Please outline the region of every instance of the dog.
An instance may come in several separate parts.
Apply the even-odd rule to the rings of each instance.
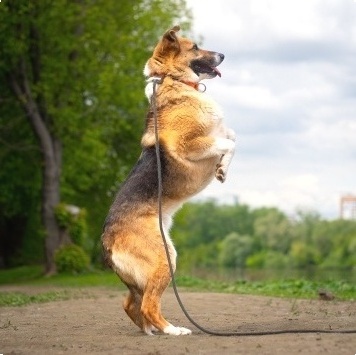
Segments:
[[[102,238],[104,259],[126,285],[129,291],[123,305],[125,311],[134,323],[147,334],[151,335],[157,331],[172,335],[184,335],[191,334],[191,330],[173,325],[166,320],[161,313],[161,297],[171,280],[168,262],[159,226],[157,161],[155,150],[154,111],[152,107],[153,80],[159,80],[155,98],[158,124],[162,182],[162,208],[163,226],[172,265],[175,271],[177,254],[169,233],[173,215],[188,199],[201,191],[215,178],[221,182],[225,181],[228,168],[235,150],[235,132],[222,124],[223,113],[217,104],[199,89],[201,85],[200,80],[222,76],[217,68],[224,58],[223,54],[201,49],[189,39],[176,36],[181,27],[175,26],[165,33],[155,48],[152,56],[145,65],[144,74],[147,78],[146,95],[151,104],[147,115],[145,129],[141,140],[142,152],[136,164],[119,190],[106,218]]]

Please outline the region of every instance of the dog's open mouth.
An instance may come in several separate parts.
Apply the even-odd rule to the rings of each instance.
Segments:
[[[221,72],[214,66],[210,65],[207,61],[199,60],[195,60],[190,64],[191,68],[198,76],[201,74],[206,74],[211,78],[213,78],[217,76],[221,77]]]

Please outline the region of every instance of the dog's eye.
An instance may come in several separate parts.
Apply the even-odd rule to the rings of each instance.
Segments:
[[[198,50],[199,49],[197,44],[194,44],[192,48],[194,50]]]

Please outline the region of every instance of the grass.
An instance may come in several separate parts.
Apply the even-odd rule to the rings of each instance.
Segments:
[[[34,295],[29,295],[22,292],[0,292],[0,306],[19,306],[26,305],[32,303],[41,303],[62,300],[66,300],[72,298],[72,295],[66,290],[61,291],[57,291],[41,293]]]
[[[0,286],[22,285],[39,286],[38,290],[40,291],[41,287],[57,287],[62,289],[60,290],[45,292],[41,292],[29,295],[23,292],[13,291],[0,291],[0,306],[21,306],[33,303],[39,303],[63,300],[71,299],[81,297],[90,297],[86,292],[76,292],[78,289],[97,286],[114,287],[117,289],[124,289],[124,286],[113,272],[98,270],[93,270],[89,272],[77,275],[69,274],[59,274],[49,277],[43,276],[43,267],[39,266],[24,266],[22,267],[0,271]]]
[[[198,290],[243,294],[248,294],[270,296],[277,297],[300,298],[314,299],[318,297],[318,290],[323,289],[329,291],[338,299],[343,300],[356,300],[356,286],[348,282],[340,280],[331,280],[318,282],[302,279],[279,280],[255,281],[252,282],[243,280],[234,282],[224,282],[205,280],[182,276],[178,278],[177,283],[180,286]]]
[[[19,306],[28,304],[70,299],[78,296],[78,293],[72,291],[77,289],[89,287],[115,287],[115,289],[126,289],[113,272],[106,270],[95,270],[82,274],[77,275],[67,274],[60,274],[49,277],[43,276],[41,266],[27,266],[13,269],[0,271],[0,285],[23,285],[57,287],[62,289],[58,291],[43,292],[33,295],[29,295],[22,292],[14,292],[0,291],[0,306]],[[317,282],[303,279],[292,280],[262,281],[247,281],[243,280],[232,282],[215,281],[187,276],[177,276],[177,287],[202,292],[206,291],[215,292],[261,295],[278,297],[301,298],[317,299],[317,294],[319,289],[325,289],[335,295],[336,299],[345,300],[356,300],[356,286],[348,282],[340,280],[333,280]],[[87,294],[82,294],[78,297],[87,297]]]
[[[48,277],[43,275],[43,267],[39,266],[25,266],[7,270],[0,270],[0,285],[30,285],[47,286],[70,287],[79,287],[102,286],[110,286],[117,287],[120,283],[119,279],[113,272],[106,270],[93,270],[89,272],[81,274],[59,274]]]

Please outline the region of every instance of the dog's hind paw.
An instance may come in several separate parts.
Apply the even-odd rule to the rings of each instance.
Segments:
[[[226,180],[226,173],[220,164],[217,164],[217,168],[215,174],[216,179],[222,183]]]
[[[154,335],[154,333],[159,331],[156,327],[150,324],[149,325],[144,327],[143,330],[147,335]]]
[[[166,327],[165,327],[163,331],[165,334],[174,335],[189,335],[192,333],[191,330],[183,327],[176,327],[171,324]]]

